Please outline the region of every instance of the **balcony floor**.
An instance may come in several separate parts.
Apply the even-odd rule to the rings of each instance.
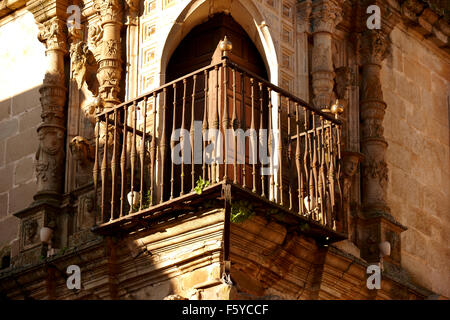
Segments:
[[[225,186],[229,184],[231,191],[231,202],[242,200],[249,201],[253,206],[254,211],[256,215],[268,215],[268,212],[276,210],[276,214],[270,214],[271,218],[285,225],[291,230],[300,232],[315,239],[322,244],[327,244],[346,239],[346,235],[330,228],[322,225],[318,222],[298,214],[266,198],[260,196],[245,188],[227,181],[223,181],[207,187],[199,194],[192,192],[136,212],[96,226],[92,228],[92,232],[105,236],[122,236],[142,230],[149,226],[171,219],[175,219],[179,216],[192,213],[209,208],[225,208],[225,199],[224,194]]]

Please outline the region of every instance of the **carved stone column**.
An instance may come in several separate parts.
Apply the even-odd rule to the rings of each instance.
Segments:
[[[48,249],[62,248],[66,244],[68,220],[62,205],[62,200],[65,162],[66,104],[66,77],[64,59],[67,52],[67,43],[66,10],[68,4],[66,0],[49,0],[45,1],[31,1],[27,3],[27,8],[33,15],[39,27],[38,39],[45,45],[48,65],[40,90],[41,114],[42,122],[37,130],[39,142],[35,158],[35,163],[37,182],[37,191],[34,197],[34,201],[29,207],[13,214],[20,220],[19,253],[12,258],[12,264],[16,266],[37,262],[41,256],[45,256],[53,251]],[[40,238],[40,231],[44,228],[51,229],[50,237],[43,242]]]
[[[361,135],[361,151],[365,157],[362,166],[362,218],[359,223],[360,227],[359,233],[359,245],[362,257],[370,262],[379,262],[381,258],[379,254],[379,244],[383,241],[389,241],[392,248],[392,253],[390,257],[383,258],[392,267],[400,267],[401,255],[400,235],[406,228],[396,221],[391,214],[387,202],[388,166],[385,159],[388,145],[384,137],[383,119],[385,114],[386,104],[383,99],[380,76],[382,60],[386,57],[389,45],[388,32],[379,30],[367,30],[362,33],[360,50],[362,71],[361,72],[360,103]]]
[[[112,107],[120,102],[118,96],[120,90],[121,68],[121,37],[120,33],[122,25],[122,0],[96,0],[94,6],[101,18],[101,28],[103,32],[101,55],[99,61],[98,78],[100,87],[99,94],[105,108]]]
[[[41,117],[43,122],[37,129],[39,140],[39,145],[36,155],[37,192],[34,197],[36,201],[58,200],[62,191],[64,172],[65,147],[64,143],[65,131],[65,112],[64,108],[66,100],[66,92],[64,64],[64,57],[67,53],[66,31],[66,25],[65,20],[55,17],[45,22],[40,26],[39,39],[46,47],[46,54],[49,64],[42,86],[40,89],[42,110]]]
[[[296,42],[297,52],[296,56],[297,60],[297,96],[301,98],[305,101],[309,101],[309,75],[308,40],[308,36],[310,33],[310,17],[312,9],[312,0],[306,0],[301,2],[297,3],[297,33]]]
[[[342,21],[342,8],[344,0],[320,0],[318,1],[313,1],[312,18],[312,26],[314,45],[312,52],[312,84],[314,97],[313,100],[314,105],[320,109],[329,107],[334,97],[333,93],[334,79],[334,71],[332,57],[332,35],[335,31],[335,27]]]
[[[388,179],[388,171],[385,159],[386,149],[388,145],[383,135],[384,129],[382,124],[386,108],[381,87],[380,77],[381,63],[386,54],[388,43],[386,36],[380,31],[370,30],[363,33],[361,48],[361,54],[362,74],[360,107],[362,127],[361,147],[362,153],[367,157],[363,163],[363,177],[364,175],[362,202],[364,211],[377,211],[390,212],[386,204],[386,190]]]

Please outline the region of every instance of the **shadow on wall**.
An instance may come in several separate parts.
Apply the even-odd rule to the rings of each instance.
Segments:
[[[14,213],[27,207],[33,200],[33,196],[36,191],[36,179],[34,167],[34,158],[38,147],[37,128],[41,121],[40,115],[41,109],[39,89],[40,85],[0,101],[0,219],[0,252],[6,251],[3,248],[9,247],[18,236],[19,219],[13,216]]]

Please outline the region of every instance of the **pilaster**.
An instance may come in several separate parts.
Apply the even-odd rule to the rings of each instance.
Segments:
[[[312,2],[312,11],[311,15],[312,21],[312,30],[314,45],[312,52],[312,61],[311,68],[313,93],[314,95],[313,102],[316,107],[321,109],[328,108],[334,99],[333,89],[335,76],[332,58],[332,36],[336,27],[342,20],[342,7],[345,0],[321,0]]]
[[[361,24],[361,40],[359,49],[361,72],[360,97],[361,142],[361,151],[365,158],[362,164],[362,215],[358,222],[359,230],[358,240],[362,257],[370,262],[377,262],[381,260],[379,244],[384,241],[389,241],[392,249],[391,262],[399,266],[401,261],[400,252],[400,233],[407,229],[394,219],[387,204],[388,168],[386,161],[386,151],[388,144],[384,136],[384,130],[383,123],[386,106],[383,97],[380,75],[382,61],[386,58],[389,53],[390,42],[389,37],[390,32],[398,21],[398,17],[394,14],[388,15],[383,1],[375,3],[382,8],[381,14],[385,16],[381,29],[367,29],[365,23],[366,16],[362,15]],[[366,12],[366,7],[374,3],[364,2],[361,6],[361,12]]]

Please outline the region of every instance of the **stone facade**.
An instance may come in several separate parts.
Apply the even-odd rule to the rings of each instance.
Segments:
[[[3,18],[0,24],[0,38],[3,45],[0,54],[0,63],[2,71],[0,78],[2,85],[0,91],[0,122],[1,126],[0,141],[0,200],[0,219],[2,226],[0,234],[0,246],[11,245],[19,247],[17,241],[19,226],[19,219],[13,216],[15,212],[25,209],[33,200],[33,196],[37,189],[34,171],[34,157],[38,147],[38,138],[36,130],[40,122],[41,110],[39,88],[42,83],[42,75],[45,70],[45,49],[37,40],[38,28],[34,21],[33,15],[25,10],[19,10],[13,15]],[[24,41],[17,41],[18,37]]]
[[[426,1],[372,1],[381,8],[382,30],[367,30],[365,10],[370,1],[330,0],[216,0],[204,1],[146,0],[24,1],[0,2],[0,42],[7,44],[0,54],[1,83],[0,102],[0,255],[9,259],[0,272],[0,291],[11,299],[182,299],[422,299],[430,297],[450,298],[450,214],[450,119],[449,111],[450,73],[449,24],[442,12],[427,6]],[[260,53],[271,82],[326,112],[344,109],[339,118],[343,120],[341,185],[335,193],[342,192],[343,225],[348,229],[345,236],[336,235],[331,245],[313,233],[305,232],[300,220],[273,218],[266,207],[242,224],[229,222],[230,205],[241,196],[229,192],[226,184],[213,187],[216,191],[193,209],[183,210],[183,202],[174,204],[175,212],[148,221],[138,221],[133,233],[100,237],[90,229],[98,223],[98,199],[103,196],[93,187],[106,180],[107,172],[96,160],[99,154],[119,168],[118,153],[108,155],[104,152],[118,140],[104,123],[96,122],[95,115],[165,84],[169,59],[183,38],[194,28],[216,13],[227,13],[242,26]],[[69,291],[60,273],[69,264],[79,264],[83,273],[83,289]],[[366,286],[366,266],[376,263],[384,267],[381,290],[369,290]],[[67,28],[67,5],[81,5],[81,29]],[[54,234],[49,243],[39,241],[41,228],[50,228]],[[379,242],[390,241],[391,255],[380,258]],[[150,125],[152,131],[160,130],[162,121],[159,112]],[[156,132],[152,140],[151,157],[156,151]],[[12,35],[24,40],[13,42]],[[12,279],[21,278],[19,287]],[[215,208],[208,208],[212,200]]]
[[[421,44],[419,36],[407,33],[404,28],[395,28],[391,35],[393,44],[391,57],[384,62],[381,75],[384,95],[388,107],[386,113],[385,135],[389,144],[387,151],[387,161],[389,168],[388,204],[394,217],[409,228],[402,236],[402,265],[423,285],[449,297],[449,268],[447,263],[450,252],[448,235],[450,231],[447,221],[449,217],[450,200],[449,151],[449,97],[450,65],[448,60],[443,59],[439,52],[432,47]]]

